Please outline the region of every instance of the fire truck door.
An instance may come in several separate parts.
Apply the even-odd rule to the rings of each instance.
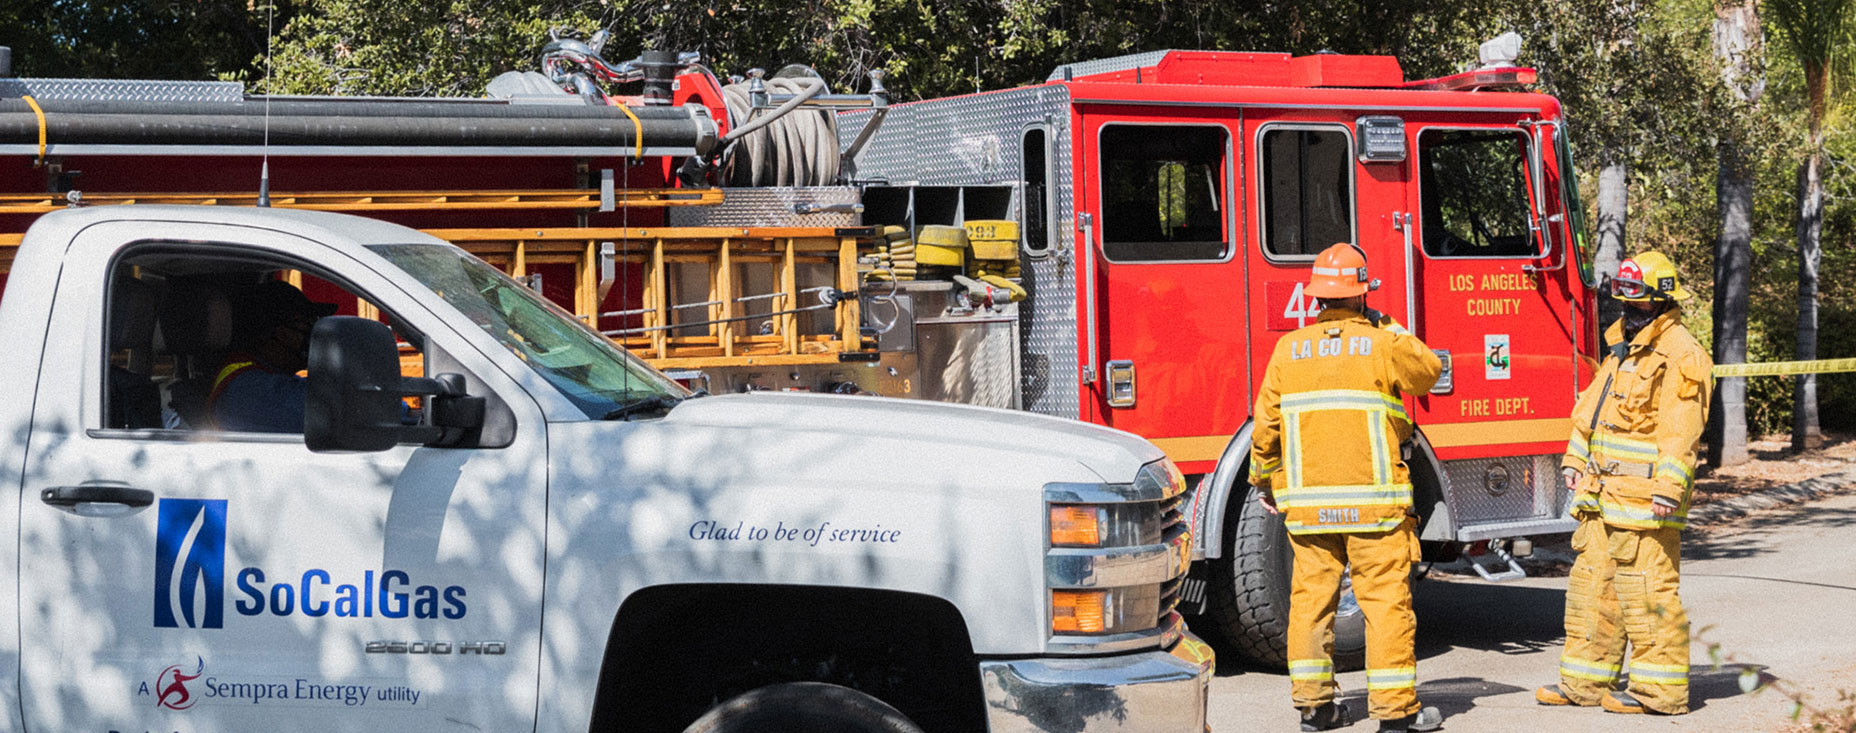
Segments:
[[[1088,215],[1096,271],[1093,323],[1100,341],[1096,381],[1084,386],[1082,411],[1089,419],[1151,438],[1188,472],[1209,470],[1248,412],[1249,393],[1246,389],[1243,262],[1234,256],[1238,219],[1233,192],[1238,163],[1235,113],[1222,110],[1155,115],[1151,109],[1095,108],[1085,110],[1079,211]]]
[[[1276,342],[1286,333],[1314,322],[1321,308],[1317,300],[1303,292],[1316,254],[1338,242],[1357,243],[1367,254],[1370,277],[1381,285],[1368,295],[1368,305],[1403,322],[1410,321],[1406,291],[1407,265],[1402,215],[1409,210],[1409,164],[1395,160],[1363,162],[1358,154],[1355,116],[1292,110],[1249,113],[1246,134],[1256,147],[1244,179],[1250,185],[1253,216],[1247,256],[1250,260],[1249,297],[1255,305],[1251,316],[1253,384],[1260,380]]]
[[[1442,458],[1485,456],[1499,442],[1510,455],[1518,443],[1548,453],[1564,443],[1564,417],[1571,409],[1572,389],[1549,389],[1549,385],[1573,385],[1575,314],[1567,289],[1563,240],[1563,215],[1546,177],[1546,150],[1552,139],[1548,126],[1517,126],[1512,119],[1488,124],[1412,123],[1417,184],[1410,209],[1415,212],[1415,284],[1419,305],[1415,332],[1431,347],[1451,354],[1449,381],[1419,407],[1418,421]]]

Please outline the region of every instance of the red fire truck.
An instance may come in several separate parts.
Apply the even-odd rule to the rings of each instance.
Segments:
[[[1276,338],[1314,318],[1318,305],[1301,291],[1315,253],[1338,241],[1365,249],[1376,286],[1368,304],[1406,324],[1445,359],[1446,375],[1430,393],[1406,398],[1419,432],[1408,453],[1427,552],[1446,558],[1470,547],[1485,578],[1518,577],[1507,540],[1571,530],[1556,470],[1576,390],[1589,378],[1596,339],[1589,267],[1564,120],[1553,97],[1526,91],[1536,73],[1499,58],[1461,74],[1412,82],[1389,56],[1162,51],[1061,66],[1043,84],[891,106],[876,74],[869,94],[835,94],[803,67],[720,80],[692,54],[651,53],[610,65],[595,44],[555,41],[540,72],[504,75],[483,99],[290,98],[247,95],[239,84],[0,79],[0,287],[17,236],[36,215],[58,207],[158,201],[296,207],[356,212],[432,231],[506,270],[676,378],[709,390],[800,389],[956,401],[1070,417],[1137,433],[1161,447],[1193,482],[1194,576],[1179,592],[1196,629],[1260,663],[1282,663],[1289,558],[1282,526],[1249,500],[1246,467],[1253,395]],[[1336,641],[1343,664],[1363,651],[1363,620],[1345,599]],[[313,298],[322,284],[299,277]]]

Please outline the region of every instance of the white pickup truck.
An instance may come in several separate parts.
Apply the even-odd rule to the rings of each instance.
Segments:
[[[390,223],[311,211],[132,205],[60,211],[40,218],[22,240],[0,308],[0,479],[18,498],[0,503],[0,521],[17,536],[0,547],[0,729],[33,731],[474,730],[843,730],[1203,731],[1211,658],[1172,610],[1191,546],[1179,514],[1182,478],[1157,448],[1127,433],[1028,413],[866,397],[784,394],[694,395],[457,246]],[[240,318],[229,295],[267,280],[315,278],[353,295],[343,315],[320,319],[310,335],[303,432],[283,434],[208,430],[182,399],[216,378]]]

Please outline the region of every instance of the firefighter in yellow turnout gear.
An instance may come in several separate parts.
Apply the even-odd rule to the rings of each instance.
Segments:
[[[1381,731],[1434,730],[1442,723],[1436,708],[1421,708],[1416,695],[1415,622],[1409,585],[1410,566],[1418,555],[1411,483],[1399,447],[1413,432],[1401,395],[1426,393],[1440,376],[1441,360],[1403,327],[1365,308],[1364,297],[1370,286],[1363,254],[1351,244],[1336,244],[1317,257],[1306,293],[1321,299],[1323,309],[1316,323],[1285,335],[1276,345],[1255,405],[1250,476],[1261,501],[1283,514],[1293,548],[1294,562],[1287,647],[1294,705],[1302,711],[1302,730],[1323,730],[1345,724],[1345,710],[1334,702],[1336,691],[1332,662],[1333,626],[1343,571],[1350,565],[1353,589],[1366,620],[1369,715],[1381,721]]]
[[[1709,405],[1711,358],[1682,324],[1678,302],[1691,296],[1679,284],[1674,266],[1661,253],[1645,252],[1622,263],[1612,293],[1626,304],[1623,318],[1608,329],[1606,343],[1616,344],[1575,406],[1571,438],[1562,463],[1580,525],[1572,538],[1578,557],[1569,577],[1565,613],[1566,644],[1560,660],[1560,684],[1539,688],[1536,701],[1549,705],[1600,705],[1610,712],[1677,714],[1688,712],[1689,628],[1679,594],[1680,536],[1689,507],[1697,449]],[[1614,689],[1626,670],[1630,684],[1625,692]],[[1627,641],[1633,652],[1627,667],[1624,663]]]

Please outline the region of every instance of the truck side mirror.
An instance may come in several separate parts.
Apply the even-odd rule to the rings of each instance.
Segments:
[[[313,452],[383,451],[405,441],[448,446],[481,429],[486,409],[483,398],[467,396],[462,375],[444,373],[432,378],[401,378],[397,342],[390,328],[372,319],[330,316],[318,320],[311,332],[305,411],[305,443]],[[403,395],[426,395],[431,425],[406,425],[401,422]]]

